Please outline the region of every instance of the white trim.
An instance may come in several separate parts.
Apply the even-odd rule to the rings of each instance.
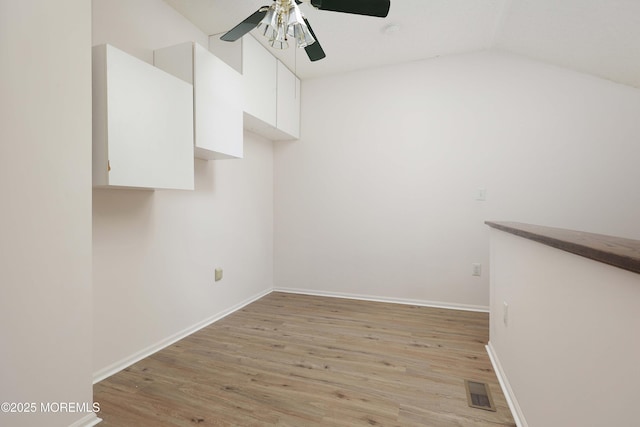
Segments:
[[[169,346],[195,332],[225,317],[272,292],[273,290],[269,289],[253,296],[194,325],[180,331],[156,343],[102,369],[99,370],[93,374],[93,383],[95,384],[139,361]]]
[[[490,359],[504,395],[517,427],[529,427],[525,419],[519,404],[504,372],[497,356],[490,341],[485,347]]]
[[[91,427],[96,425],[102,421],[102,419],[97,417],[95,413],[90,413],[85,416],[79,420],[70,425],[69,427]]]
[[[489,307],[473,305],[448,303],[422,300],[408,299],[388,297],[382,297],[367,295],[345,293],[341,293],[302,289],[290,288],[274,288],[273,292],[279,292],[309,295],[361,300],[379,302],[391,303],[420,306],[477,312],[489,312]]]

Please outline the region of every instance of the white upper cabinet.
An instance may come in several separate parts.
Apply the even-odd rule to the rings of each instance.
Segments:
[[[93,185],[99,187],[161,189],[194,189],[193,139],[193,90],[191,85],[153,66],[109,45],[100,45],[93,47]]]
[[[197,43],[188,42],[154,51],[154,65],[193,85],[194,137],[195,157],[205,159],[243,158],[243,97],[242,76],[228,65]]]
[[[298,138],[300,133],[300,81],[285,65],[278,61],[277,74],[277,128],[290,135],[295,138]]]
[[[290,140],[299,138],[300,132],[300,80],[281,62],[274,57],[264,46],[251,36],[245,36],[240,40],[231,43],[219,40],[219,36],[209,36],[209,49],[235,69],[241,71],[245,93],[244,108],[244,127],[251,131],[262,135],[272,140]]]
[[[248,114],[255,117],[272,126],[276,127],[276,111],[277,105],[276,101],[277,91],[277,59],[272,55],[256,40],[249,36],[242,38],[242,71],[244,83],[245,95],[244,111]]]

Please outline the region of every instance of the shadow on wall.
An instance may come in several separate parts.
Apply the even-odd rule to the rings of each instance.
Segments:
[[[211,161],[195,158],[194,171],[194,182],[196,191],[213,192],[215,191],[215,181],[214,177],[215,169],[215,161]]]

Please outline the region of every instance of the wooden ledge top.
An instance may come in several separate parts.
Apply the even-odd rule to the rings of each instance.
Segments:
[[[581,256],[640,274],[640,240],[627,239],[611,236],[564,229],[513,222],[499,222],[488,221],[484,223],[493,228],[503,231]]]

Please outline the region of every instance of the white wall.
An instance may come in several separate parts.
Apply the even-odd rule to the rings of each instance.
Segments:
[[[600,79],[506,54],[488,52],[434,59],[303,82],[301,141],[275,145],[275,287],[314,291],[484,307],[489,306],[488,255],[488,229],[482,222],[487,219],[520,221],[639,238],[640,194],[632,185],[640,180],[638,136],[640,132],[640,91]],[[483,263],[483,277],[471,277],[472,262]],[[487,202],[475,201],[476,189],[487,189]]]
[[[490,344],[519,408],[515,413],[519,414],[523,425],[553,427],[575,426],[588,427],[637,425],[637,385],[640,381],[640,342],[637,338],[640,327],[640,275],[594,261],[496,230],[491,231],[491,257],[492,267]],[[508,325],[503,324],[503,301],[508,303]]]
[[[0,412],[0,426],[66,426],[83,419],[96,417],[90,412],[43,412],[39,404],[66,402],[92,403],[91,358],[91,19],[90,3],[80,0],[51,1],[47,0],[14,1],[0,0],[0,194],[1,198],[0,223],[0,402],[36,403],[36,413],[13,414]]]
[[[196,161],[195,191],[170,191],[94,190],[93,218],[94,306],[94,375],[100,378],[243,303],[270,290],[273,285],[273,143],[245,132],[244,160]],[[93,44],[110,43],[151,63],[153,49],[193,40],[207,47],[207,37],[161,0],[93,0]],[[224,269],[224,280],[214,283],[214,270],[217,266]]]

